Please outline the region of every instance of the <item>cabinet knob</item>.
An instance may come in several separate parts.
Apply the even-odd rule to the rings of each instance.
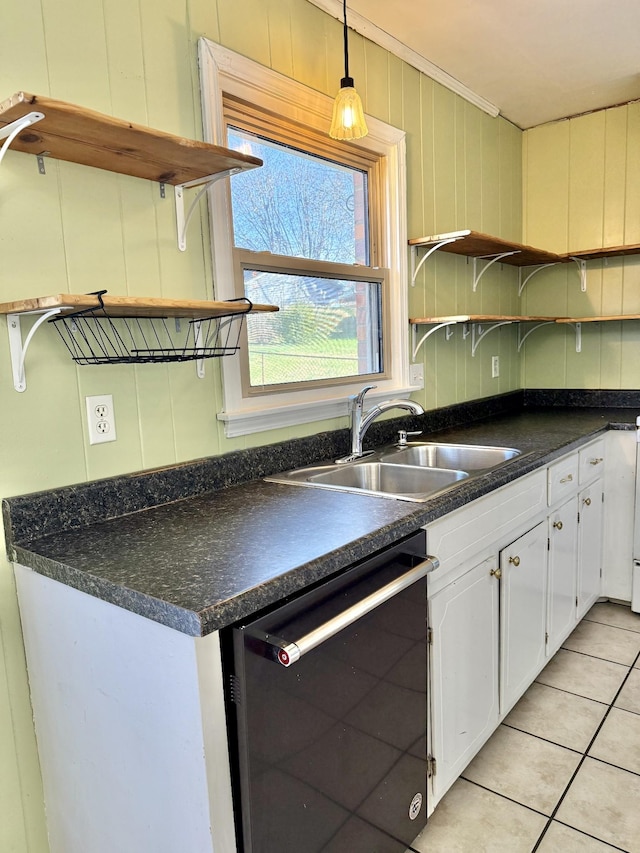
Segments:
[[[559,520],[554,522],[553,523],[553,527],[557,529],[558,530],[562,530],[563,528],[563,522]]]
[[[595,457],[597,458],[593,458],[590,460],[590,464],[594,466],[599,464],[603,462],[603,458],[601,457]]]
[[[569,474],[565,477],[560,479],[560,483],[572,482],[573,480],[573,474]]]
[[[490,571],[490,575],[495,577],[495,578],[499,580],[502,576],[502,572],[500,568],[495,568],[497,569],[493,569]]]
[[[514,556],[516,557],[509,557],[509,563],[515,565],[513,566],[518,567],[520,564],[520,560],[519,556]]]
[[[584,499],[583,502],[586,506],[590,506],[592,502],[592,501],[590,497],[588,497]]]

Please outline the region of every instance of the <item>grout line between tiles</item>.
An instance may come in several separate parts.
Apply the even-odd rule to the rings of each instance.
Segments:
[[[575,649],[569,648],[563,645],[559,650],[567,651],[597,660],[603,661],[625,667],[633,666],[633,662],[631,664],[597,656],[597,655]],[[634,661],[637,660],[637,652]]]
[[[560,797],[537,841],[531,852],[535,853],[538,849],[545,835],[552,823],[570,788],[588,756],[588,753],[599,734],[613,707],[615,702],[625,685],[633,669],[635,664],[640,658],[640,653],[638,653],[634,661],[628,668],[628,672],[622,681],[601,721],[587,746],[585,751],[575,770]],[[597,840],[607,843],[603,838]]]
[[[591,834],[565,823],[562,821],[555,819],[554,821],[550,821],[549,825],[554,822],[558,824],[566,827],[586,837],[597,841],[610,847],[614,850],[621,851],[621,853],[630,853],[627,850],[609,842],[606,842],[599,838]],[[545,834],[547,830],[545,827]]]
[[[567,750],[579,755],[585,754],[581,750],[573,748],[541,736],[503,721],[501,724],[502,725],[530,736],[554,746]]]
[[[466,777],[463,773],[459,778],[486,791],[524,808],[547,819],[549,816],[542,812],[532,807],[510,797],[500,792],[494,790],[473,780]]]

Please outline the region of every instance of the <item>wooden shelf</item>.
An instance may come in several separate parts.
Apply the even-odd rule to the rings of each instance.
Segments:
[[[453,238],[452,242],[445,243],[439,247],[439,251],[447,252],[470,257],[481,258],[487,258],[509,252],[515,253],[507,255],[501,259],[501,263],[520,267],[541,264],[565,262],[568,257],[521,244],[504,240],[471,230],[461,231],[423,237],[409,240],[409,245],[417,247],[429,247],[447,240]]]
[[[598,316],[569,318],[558,318],[556,322],[561,323],[581,323],[602,322],[613,321],[640,320],[640,314],[629,314],[625,315],[616,315]]]
[[[474,258],[489,258],[509,252],[515,253],[503,257],[499,262],[519,267],[558,263],[566,263],[576,259],[589,260],[636,254],[640,254],[640,244],[634,244],[578,251],[559,254],[495,237],[471,230],[457,231],[408,240],[409,246],[426,248],[441,243],[437,250]]]
[[[573,258],[577,258],[585,260],[597,259],[638,254],[640,254],[640,244],[632,244],[627,245],[581,251],[569,253],[564,257],[568,259]]]
[[[111,317],[135,317],[164,318],[169,317],[199,319],[246,313],[246,304],[241,302],[199,301],[136,297],[102,296],[102,305],[97,296],[92,294],[75,295],[63,294],[29,299],[0,304],[0,314],[42,313],[58,309],[60,314],[66,314],[83,310],[104,308],[104,315]],[[250,313],[261,312],[274,312],[279,310],[277,306],[261,304],[254,304]]]
[[[408,322],[412,325],[447,324],[466,323],[509,322],[551,322],[558,321],[559,317],[539,316],[505,315],[487,315],[472,314],[468,315],[455,315],[435,317],[419,318],[411,318]],[[567,322],[576,322],[571,320],[567,320]]]
[[[173,185],[180,185],[228,170],[247,170],[263,165],[260,159],[206,143],[176,136],[109,116],[60,101],[23,92],[19,92],[0,103],[0,129],[33,111],[44,112],[45,118],[30,126],[16,136],[9,148],[21,152],[52,157],[110,171]]]

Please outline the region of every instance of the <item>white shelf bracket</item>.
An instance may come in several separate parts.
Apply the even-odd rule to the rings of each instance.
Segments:
[[[0,163],[13,140],[23,129],[45,118],[44,113],[33,111],[18,119],[0,128],[0,140],[6,139],[0,150]]]
[[[28,348],[35,333],[39,327],[53,316],[60,313],[60,307],[45,312],[36,320],[29,332],[23,345],[20,319],[21,315],[17,314],[7,314],[7,323],[14,387],[16,391],[21,392],[25,391],[27,386],[26,380],[25,359]]]
[[[480,280],[487,270],[494,264],[501,261],[504,258],[519,253],[519,250],[504,252],[492,257],[473,257],[473,292],[476,292]],[[487,261],[478,274],[477,269],[477,261],[482,260]]]
[[[545,325],[554,324],[555,321],[552,320],[536,323],[529,328],[523,335],[522,329],[523,329],[522,325],[518,325],[518,336],[517,351],[520,352],[526,340],[532,332]]]
[[[510,325],[513,321],[507,320],[494,323],[483,329],[483,324],[479,323],[473,323],[471,328],[472,334],[472,356],[474,358],[477,347],[482,339],[495,329],[505,325]]]
[[[181,184],[175,185],[174,190],[175,194],[178,247],[180,251],[186,251],[186,234],[189,224],[200,198],[212,184],[223,178],[229,177],[241,171],[240,167],[221,171],[221,172]],[[196,194],[185,216],[184,190],[196,186],[202,187]]]
[[[446,328],[446,339],[449,340],[452,335],[453,331],[451,327],[455,325],[455,321],[449,321],[440,323],[433,326],[417,341],[417,325],[412,325],[412,355],[414,360],[423,344],[432,334],[442,328]]]
[[[586,264],[586,260],[578,257],[571,256],[571,260],[572,260],[577,264],[580,276],[580,287],[582,292],[586,292],[587,288],[586,273],[587,268]]]
[[[574,328],[575,332],[575,349],[576,353],[581,353],[582,349],[582,324],[580,322],[567,324],[565,325],[570,325]]]
[[[443,246],[460,239],[460,237],[451,237],[437,242],[429,246],[429,247],[418,263],[416,263],[417,257],[417,251],[420,247],[416,245],[411,246],[411,287],[415,286],[415,282],[419,271],[429,257],[435,252]]]
[[[552,266],[556,266],[555,262],[551,262],[540,266],[535,267],[523,280],[522,277],[523,267],[519,267],[518,270],[519,282],[518,295],[521,296],[527,284],[533,276],[542,270]]]

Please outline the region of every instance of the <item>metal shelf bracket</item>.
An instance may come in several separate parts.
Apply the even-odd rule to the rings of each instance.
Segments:
[[[477,347],[482,339],[495,329],[505,325],[508,325],[515,321],[507,320],[505,321],[495,322],[483,329],[483,324],[479,323],[473,323],[471,327],[472,339],[472,357],[475,355]]]
[[[586,292],[587,288],[586,275],[586,260],[575,256],[571,256],[571,260],[572,260],[577,264],[580,276],[580,287],[582,292]]]
[[[456,325],[456,321],[449,321],[433,325],[417,342],[417,325],[412,325],[412,352],[413,360],[415,360],[418,352],[425,341],[435,332],[442,328],[446,328],[446,340],[449,340],[453,334],[453,326]]]
[[[417,254],[419,246],[415,245],[411,246],[411,287],[415,286],[416,278],[421,268],[429,257],[435,252],[443,246],[461,239],[461,236],[452,236],[429,245],[429,248],[417,263]]]
[[[21,314],[7,314],[7,323],[10,354],[14,386],[15,390],[19,392],[25,391],[27,386],[26,380],[25,361],[26,353],[35,333],[39,327],[53,316],[61,312],[59,307],[43,312],[31,312],[42,314],[34,323],[23,344],[20,319]]]
[[[543,326],[552,324],[551,325],[555,324],[554,320],[547,321],[536,323],[529,328],[523,333],[522,329],[523,329],[522,325],[518,325],[518,334],[517,351],[520,352],[526,340],[532,332]]]
[[[542,270],[557,264],[553,262],[536,267],[525,276],[524,281],[522,276],[523,268],[519,266],[518,270],[519,282],[518,295],[521,296],[527,284],[533,276]]]
[[[0,149],[0,163],[13,140],[23,129],[45,118],[45,113],[34,111],[0,128],[0,140],[5,139],[4,143]]]
[[[579,321],[575,323],[571,323],[566,325],[571,325],[575,331],[575,338],[576,342],[575,345],[575,349],[576,353],[581,353],[582,349],[582,325]]]
[[[494,264],[501,261],[504,258],[519,253],[519,250],[515,250],[501,253],[495,256],[487,257],[473,257],[473,292],[476,292],[480,280],[487,270]],[[477,262],[481,260],[487,261],[486,262],[478,274]]]
[[[186,233],[191,219],[198,203],[201,197],[212,184],[223,178],[229,177],[241,171],[241,168],[232,168],[212,175],[206,176],[174,186],[176,209],[176,216],[178,247],[180,251],[186,251]],[[184,190],[196,186],[202,187],[196,194],[185,216]]]

